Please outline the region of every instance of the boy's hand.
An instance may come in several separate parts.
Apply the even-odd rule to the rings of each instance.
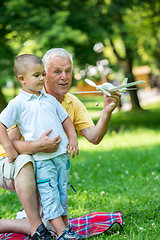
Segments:
[[[79,150],[78,145],[77,136],[72,136],[74,137],[71,137],[67,140],[69,140],[69,143],[67,147],[68,151],[67,150],[68,154],[68,156],[69,158],[72,152],[72,158],[74,158],[76,154],[77,156],[79,154]]]
[[[18,157],[18,152],[13,148],[8,151],[6,151],[6,152],[8,158],[8,162],[11,163]]]

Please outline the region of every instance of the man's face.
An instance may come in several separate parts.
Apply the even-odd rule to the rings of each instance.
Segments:
[[[62,102],[64,96],[68,91],[70,88],[72,80],[72,65],[70,59],[65,57],[59,56],[58,56],[51,60],[48,70],[46,74],[46,80],[45,84],[46,92],[50,94],[55,97],[58,101]]]

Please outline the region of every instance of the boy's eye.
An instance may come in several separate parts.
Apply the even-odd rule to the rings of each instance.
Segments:
[[[38,74],[33,75],[36,77],[37,77],[40,75]]]

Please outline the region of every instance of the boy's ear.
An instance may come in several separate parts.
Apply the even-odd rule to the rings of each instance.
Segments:
[[[18,75],[18,81],[21,83],[25,83],[25,81],[23,75]]]

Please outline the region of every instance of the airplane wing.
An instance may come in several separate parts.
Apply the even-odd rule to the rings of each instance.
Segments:
[[[145,81],[137,81],[135,82],[134,82],[126,84],[121,84],[120,86],[114,87],[113,88],[109,90],[105,89],[105,86],[103,86],[103,89],[109,91],[109,92],[114,91],[120,90],[124,88],[136,85],[143,83],[145,83]]]
[[[137,82],[135,82],[128,83],[120,86],[124,87],[128,87],[140,84],[147,82],[145,81],[135,81]]]
[[[97,86],[96,89],[97,89],[109,96],[111,96],[111,95],[107,89],[107,91],[100,86]]]

